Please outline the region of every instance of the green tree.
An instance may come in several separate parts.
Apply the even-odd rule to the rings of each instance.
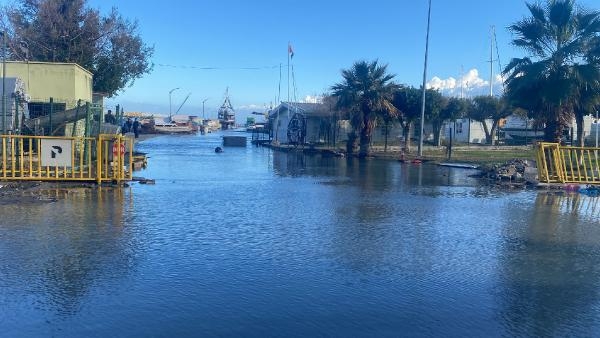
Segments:
[[[379,65],[377,61],[368,62],[364,61],[357,61],[350,69],[342,70],[343,81],[332,86],[333,96],[338,98],[337,108],[348,113],[353,127],[358,134],[360,146],[359,156],[362,157],[370,155],[370,144],[377,117],[386,114],[396,114],[397,110],[392,104],[393,94],[400,86],[391,81],[395,76],[387,73],[387,65]],[[349,138],[353,138],[351,134]]]
[[[3,23],[10,34],[8,42],[13,52],[13,57],[38,61],[77,63],[94,74],[92,90],[112,96],[127,87],[133,84],[135,80],[150,72],[152,68],[150,60],[153,54],[153,47],[146,46],[137,32],[137,23],[126,20],[113,8],[107,17],[102,17],[98,10],[88,8],[85,0],[21,0],[17,5],[5,8]]]
[[[481,123],[486,136],[486,143],[491,145],[493,142],[493,137],[496,133],[500,120],[505,118],[513,112],[509,107],[506,100],[502,98],[487,96],[478,96],[473,99],[473,103],[468,115],[472,119]],[[491,129],[485,120],[491,120],[492,122]]]
[[[593,58],[590,54],[600,32],[600,14],[596,11],[592,11],[576,6],[575,0],[548,0],[543,4],[527,4],[531,16],[523,19],[510,26],[510,31],[516,36],[512,43],[528,53],[531,57],[515,58],[505,68],[504,73],[507,77],[506,90],[510,99],[516,106],[524,108],[539,121],[545,122],[545,141],[559,142],[564,129],[573,117],[574,101],[578,96],[579,90],[599,81],[598,68],[588,62]]]
[[[410,152],[410,148],[412,131],[415,122],[419,120],[421,112],[421,102],[422,94],[421,90],[410,86],[412,87],[402,87],[394,93],[393,103],[399,112],[398,116],[399,122],[403,130],[404,141],[405,145],[405,151]]]
[[[449,101],[449,99],[445,97],[437,90],[431,89],[426,89],[425,112],[425,119],[430,122],[432,126],[434,139],[433,141],[436,146],[441,146],[441,133],[444,122],[452,118],[452,116],[449,111],[445,109]]]

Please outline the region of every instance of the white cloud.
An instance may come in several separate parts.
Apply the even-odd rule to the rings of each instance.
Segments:
[[[266,108],[265,107],[260,105],[254,104],[250,104],[248,105],[243,105],[238,107],[237,109],[253,110],[260,109],[262,110]]]
[[[470,70],[460,78],[458,80],[452,77],[445,79],[435,76],[430,81],[426,83],[426,88],[439,90],[443,94],[449,96],[460,96],[461,94],[467,97],[471,96],[482,95],[489,93],[489,80],[482,79],[479,75],[479,71],[475,68]],[[502,92],[502,76],[498,74],[494,77],[493,88],[494,93],[498,94]]]
[[[431,81],[427,82],[426,87],[428,89],[444,90],[449,89],[453,89],[456,87],[456,83],[457,81],[453,77],[449,77],[449,78],[444,80],[439,78],[440,77],[434,76]]]
[[[306,103],[321,103],[323,99],[323,97],[321,96],[316,95],[316,96],[307,95],[301,102]]]

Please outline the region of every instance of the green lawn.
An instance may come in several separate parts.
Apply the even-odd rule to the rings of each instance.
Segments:
[[[506,162],[513,159],[521,159],[534,160],[536,157],[533,147],[489,146],[479,146],[477,147],[457,147],[453,149],[451,158],[449,158],[445,147],[436,148],[430,147],[423,148],[423,159],[440,162],[463,162],[484,165],[488,165]],[[385,152],[377,146],[372,154],[377,157],[396,159],[400,158],[400,152],[396,149],[392,149]],[[405,154],[406,159],[417,158],[417,150],[415,147],[410,154]]]

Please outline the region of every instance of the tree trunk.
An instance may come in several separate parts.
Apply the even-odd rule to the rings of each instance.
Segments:
[[[497,132],[498,120],[494,120],[492,124],[492,127],[490,131],[491,139],[491,140],[490,144],[492,145],[494,144],[494,140],[493,139]]]
[[[434,136],[434,145],[438,146],[437,147],[441,146],[441,131],[443,123],[432,123],[433,130]]]
[[[384,152],[387,152],[388,145],[389,127],[389,122],[386,121],[385,124],[385,135],[384,148]]]
[[[412,123],[407,123],[409,124],[403,125],[403,130],[405,145],[405,149],[403,149],[405,152],[410,153],[411,135]]]
[[[370,156],[370,143],[371,139],[372,129],[367,126],[361,130],[360,135],[359,153],[358,156],[362,158]]]
[[[481,121],[480,122],[484,130],[485,135],[486,139],[486,143],[491,145],[492,143],[492,135],[491,135],[487,125],[485,121],[485,120]]]
[[[560,128],[560,126],[559,122],[555,119],[551,119],[546,122],[546,125],[544,129],[544,142],[560,143],[561,141],[562,128]]]
[[[584,120],[583,115],[579,114],[576,114],[575,119],[576,119],[577,131],[577,144],[575,145],[582,147],[585,145],[584,138]]]
[[[357,143],[358,138],[355,131],[352,131],[352,132],[348,134],[348,138],[346,147],[347,149],[347,154],[350,155],[354,154],[358,148]]]

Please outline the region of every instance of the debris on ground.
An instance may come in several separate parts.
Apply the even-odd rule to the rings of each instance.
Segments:
[[[531,168],[535,167],[535,162],[530,160],[518,159],[514,159],[501,164],[496,164],[483,170],[479,177],[484,178],[501,183],[509,182],[510,183],[525,183],[525,174],[527,170],[526,168]]]

